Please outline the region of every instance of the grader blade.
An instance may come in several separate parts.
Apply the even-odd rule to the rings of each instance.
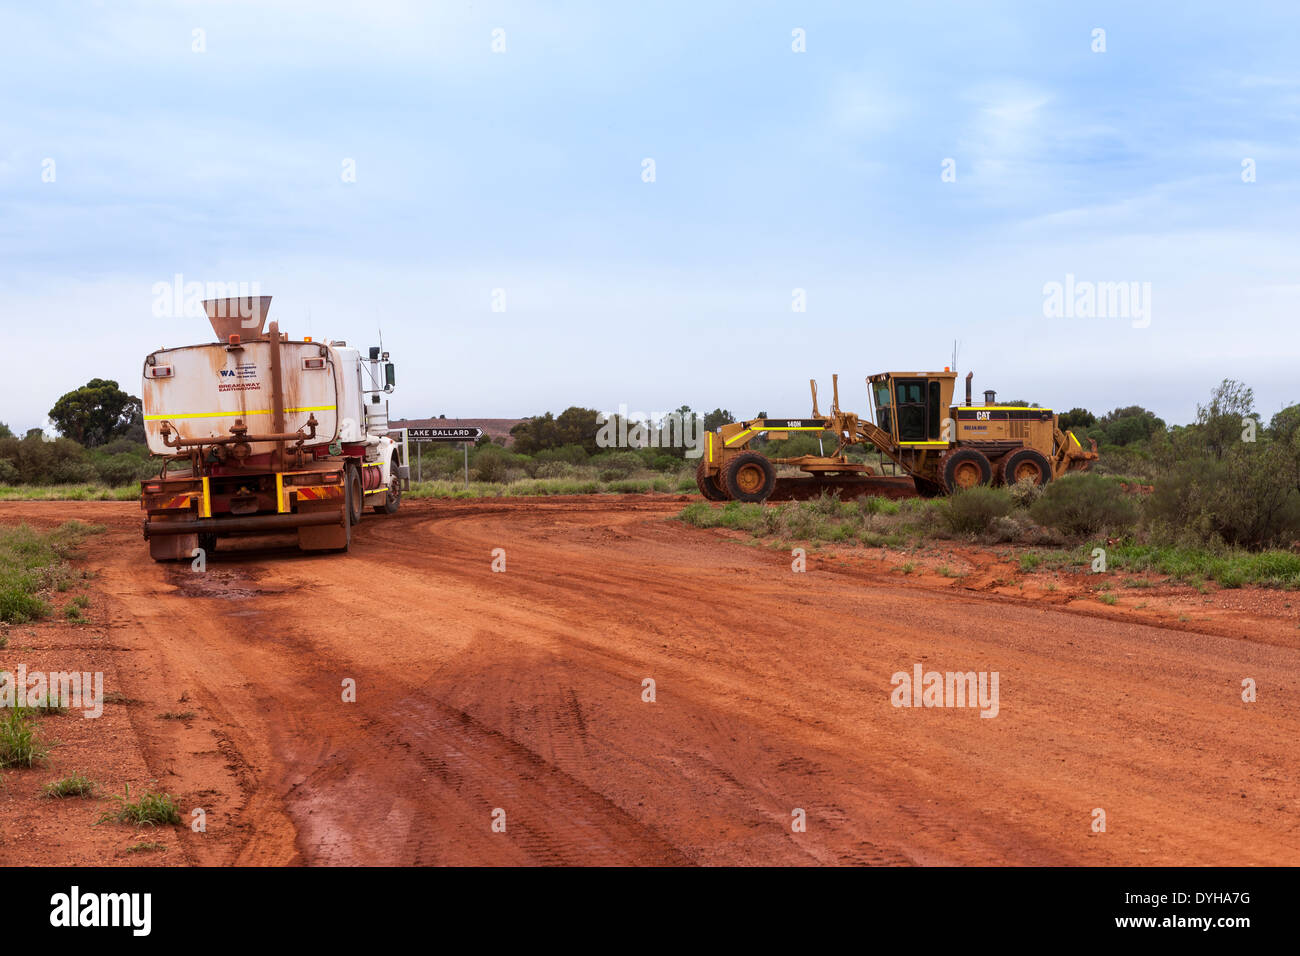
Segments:
[[[779,501],[808,500],[818,498],[824,493],[838,494],[842,501],[870,497],[900,498],[915,497],[914,479],[905,475],[895,476],[863,476],[841,477],[820,476],[808,477],[778,477],[775,488],[768,500]]]

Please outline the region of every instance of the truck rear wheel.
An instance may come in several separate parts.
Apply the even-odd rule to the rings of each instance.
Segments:
[[[981,485],[987,485],[991,482],[992,470],[989,460],[984,454],[974,448],[959,448],[944,462],[943,475],[945,489],[950,493]]]
[[[349,466],[346,470],[346,498],[350,524],[355,525],[360,522],[364,503],[364,495],[361,476],[359,468]]]
[[[754,452],[746,452],[737,456],[724,467],[723,474],[723,486],[731,499],[745,502],[756,503],[764,501],[773,491],[776,481],[775,468],[767,458]]]
[[[1003,461],[1000,468],[1003,484],[1010,486],[1024,480],[1031,480],[1038,486],[1044,485],[1050,480],[1051,474],[1050,464],[1044,455],[1032,448],[1023,448],[1008,455]]]
[[[714,477],[709,475],[706,470],[706,462],[702,459],[697,467],[696,478],[697,487],[706,500],[718,502],[729,500],[723,489],[719,487]]]

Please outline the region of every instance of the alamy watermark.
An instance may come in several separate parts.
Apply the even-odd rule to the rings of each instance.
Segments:
[[[25,664],[19,664],[15,672],[0,671],[0,707],[10,708],[19,707],[42,708],[55,707],[82,711],[83,718],[92,719],[102,716],[104,699],[102,672],[58,672],[28,671]]]
[[[683,415],[679,412],[658,413],[630,412],[625,404],[621,404],[617,413],[601,412],[596,420],[599,427],[596,438],[597,446],[601,448],[686,448],[686,458],[699,458],[703,451],[705,431],[702,418],[694,414]]]
[[[1043,315],[1047,318],[1110,318],[1131,319],[1133,328],[1147,328],[1151,322],[1151,283],[1134,281],[1106,282],[1080,281],[1071,273],[1067,273],[1064,282],[1050,281],[1043,285]]]
[[[203,318],[206,314],[203,307],[204,300],[218,300],[216,307],[218,317],[239,317],[246,328],[256,327],[259,323],[255,301],[262,296],[260,282],[186,282],[182,274],[176,273],[171,282],[161,281],[153,284],[150,291],[153,297],[152,314],[158,318]]]
[[[981,709],[980,718],[995,718],[999,711],[999,672],[953,672],[923,671],[923,665],[916,663],[911,674],[899,671],[892,675],[891,684],[895,688],[891,695],[891,703],[895,708],[976,707]]]

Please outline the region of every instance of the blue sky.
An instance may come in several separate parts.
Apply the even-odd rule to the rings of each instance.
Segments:
[[[959,371],[975,370],[977,386],[1059,408],[1142,404],[1184,422],[1221,377],[1246,380],[1265,415],[1299,399],[1300,223],[1300,6],[1292,4],[1108,3],[255,3],[6,3],[0,35],[0,271],[8,374],[0,380],[0,420],[18,429],[41,425],[57,396],[97,375],[137,392],[141,358],[151,349],[205,338],[204,320],[152,314],[156,282],[257,282],[284,329],[369,344],[379,327],[400,371],[393,416],[512,417],[577,405],[650,411],[724,406],[741,415],[807,413],[807,379],[841,373],[844,407],[867,409],[863,376],[884,369],[943,368],[959,339]],[[1151,283],[1150,320],[1043,316],[1044,284],[1077,281]],[[807,312],[792,312],[792,289],[805,289]],[[492,311],[493,289],[505,290],[506,312]],[[805,31],[806,53],[791,50],[794,29]],[[1245,158],[1255,161],[1256,182],[1241,181]],[[655,182],[642,181],[643,159],[655,160]],[[1093,52],[1095,28],[1105,29],[1105,53]],[[504,30],[505,52],[492,52],[493,30]],[[44,160],[54,159],[55,181],[41,181]],[[940,181],[948,157],[957,180]]]

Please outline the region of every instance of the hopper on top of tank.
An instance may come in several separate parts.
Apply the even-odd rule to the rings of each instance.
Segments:
[[[230,342],[232,335],[239,336],[239,341],[256,340],[265,337],[263,332],[272,296],[257,296],[204,300],[202,305],[219,342]]]

